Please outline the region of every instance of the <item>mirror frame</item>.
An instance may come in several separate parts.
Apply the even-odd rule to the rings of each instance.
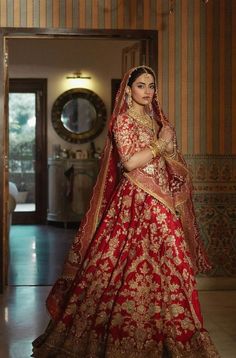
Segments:
[[[62,93],[55,101],[52,107],[51,116],[52,123],[53,127],[59,136],[66,141],[72,143],[83,143],[88,142],[93,139],[97,137],[102,131],[106,123],[107,117],[107,113],[105,105],[101,98],[94,92],[90,90],[83,88],[73,88]],[[73,132],[65,128],[65,127],[61,119],[63,108],[67,102],[77,98],[82,98],[88,100],[94,107],[96,111],[96,118],[95,123],[91,129],[87,131],[80,133]]]

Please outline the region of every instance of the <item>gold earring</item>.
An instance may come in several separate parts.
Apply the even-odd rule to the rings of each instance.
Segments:
[[[129,108],[131,108],[133,106],[133,102],[132,97],[130,92],[128,92],[127,97],[127,103]]]

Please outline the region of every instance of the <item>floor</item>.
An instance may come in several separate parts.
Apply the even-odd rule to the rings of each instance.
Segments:
[[[18,203],[17,202],[16,207],[14,211],[19,212],[34,212],[35,210],[35,203]]]
[[[13,226],[11,233],[10,252],[11,250],[10,281],[11,285],[9,285],[4,295],[0,295],[0,358],[26,358],[30,357],[32,340],[42,333],[48,321],[48,316],[46,311],[44,302],[52,284],[60,272],[64,258],[76,230],[66,230],[62,228],[47,226]],[[236,358],[236,291],[201,291],[199,293],[203,315],[205,322],[205,326],[209,331],[220,353],[222,358]]]
[[[52,285],[61,271],[65,256],[68,251],[76,231],[75,229],[66,229],[51,225],[12,225],[10,233],[10,256],[9,279],[9,285]]]

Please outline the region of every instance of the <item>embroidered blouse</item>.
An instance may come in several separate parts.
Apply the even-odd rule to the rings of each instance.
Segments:
[[[141,188],[146,192],[150,194],[168,207],[171,211],[175,212],[172,194],[170,187],[168,174],[164,157],[158,156],[142,167],[137,168],[129,172],[124,172],[124,175],[136,185]],[[149,147],[149,146],[153,141],[153,133],[152,129],[144,125],[125,113],[117,117],[117,119],[113,129],[114,136],[121,162],[122,163],[129,160],[135,153]]]

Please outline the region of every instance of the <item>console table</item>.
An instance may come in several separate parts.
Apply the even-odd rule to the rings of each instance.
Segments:
[[[67,222],[79,222],[85,213],[88,206],[93,186],[96,180],[99,165],[99,161],[95,159],[48,159],[48,204],[47,221],[54,221],[63,222],[66,228]]]

